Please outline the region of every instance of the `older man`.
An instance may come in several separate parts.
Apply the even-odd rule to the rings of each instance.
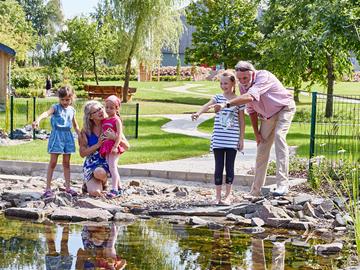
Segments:
[[[215,112],[225,107],[246,104],[256,138],[257,144],[257,150],[255,178],[250,194],[254,196],[261,196],[261,188],[265,182],[271,146],[275,142],[277,188],[274,192],[274,195],[285,195],[288,191],[288,179],[289,153],[286,141],[286,136],[290,127],[296,108],[292,95],[272,73],[266,70],[256,70],[251,63],[244,61],[239,61],[235,67],[237,79],[239,80],[240,91],[241,95],[225,103],[213,105]],[[258,126],[258,118],[261,122],[259,130]]]

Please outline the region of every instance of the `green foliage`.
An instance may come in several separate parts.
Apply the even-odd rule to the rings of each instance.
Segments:
[[[68,50],[66,53],[68,61],[68,66],[80,73],[84,73],[92,68],[92,69],[96,78],[97,76],[97,63],[104,54],[104,50],[108,44],[107,30],[105,26],[99,28],[97,22],[92,22],[86,17],[76,17],[73,19],[66,22],[67,29],[60,33],[59,37],[63,42],[67,44]]]
[[[51,0],[47,1],[43,0],[16,0],[23,8],[26,14],[26,19],[30,22],[37,33],[38,36],[44,36],[48,34],[54,34],[56,30],[62,23],[63,17],[60,0]]]
[[[192,63],[214,65],[220,63],[224,63],[226,68],[231,68],[241,59],[248,60],[254,60],[258,59],[257,46],[261,36],[256,23],[257,9],[259,1],[252,1],[238,0],[232,1],[222,0],[218,1],[210,0],[193,1],[186,9],[186,18],[188,23],[197,29],[193,34],[192,47],[186,50],[186,61]]]
[[[333,94],[334,80],[350,73],[352,68],[350,60],[350,51],[354,51],[358,56],[360,51],[360,40],[356,29],[359,22],[359,15],[354,12],[359,6],[347,1],[338,0],[332,1],[323,0],[309,1],[301,1],[281,0],[279,1],[271,1],[262,18],[262,29],[264,36],[262,66],[272,70],[289,86],[299,89],[302,81],[318,82],[327,85],[327,94]],[[326,117],[332,116],[332,98],[328,97],[326,109]]]
[[[16,59],[20,61],[24,61],[27,57],[27,53],[34,45],[33,29],[30,24],[26,21],[24,12],[21,6],[14,0],[8,0],[6,1],[0,1],[0,42],[12,48],[16,51]]]

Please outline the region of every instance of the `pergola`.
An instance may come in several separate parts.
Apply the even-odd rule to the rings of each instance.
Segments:
[[[6,98],[10,90],[11,76],[11,67],[10,62],[14,60],[15,59],[16,51],[11,48],[1,43],[0,44],[0,104],[2,105],[6,103]]]

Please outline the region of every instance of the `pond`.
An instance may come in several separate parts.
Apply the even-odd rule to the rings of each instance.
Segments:
[[[317,243],[324,243],[322,239],[303,234],[303,232],[269,231],[251,235],[235,229],[231,231],[227,228],[216,231],[202,228],[194,228],[184,225],[171,224],[161,219],[141,220],[131,224],[98,223],[76,224],[46,222],[46,224],[8,219],[0,216],[0,246],[3,255],[0,259],[0,269],[160,269],[308,269],[335,269],[345,266],[348,255],[346,249],[341,255],[325,257],[315,255],[312,246]]]

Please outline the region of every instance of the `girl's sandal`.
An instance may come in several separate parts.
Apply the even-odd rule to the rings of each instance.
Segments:
[[[69,190],[66,190],[66,194],[67,193],[74,197],[78,196],[78,194],[75,190],[71,189],[67,189]]]
[[[42,197],[45,198],[49,198],[54,197],[54,192],[53,194],[52,190],[47,190],[43,193]]]

